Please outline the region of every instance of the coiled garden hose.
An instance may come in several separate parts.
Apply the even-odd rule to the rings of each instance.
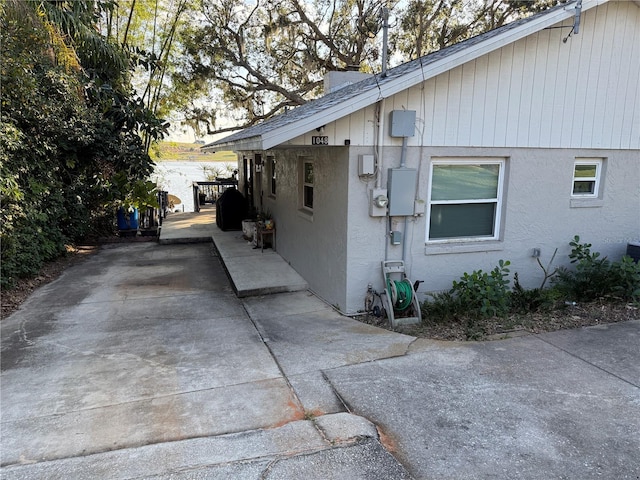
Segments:
[[[387,289],[391,296],[391,300],[394,308],[400,311],[404,311],[411,305],[413,298],[413,290],[411,284],[406,281],[392,281],[387,278]]]

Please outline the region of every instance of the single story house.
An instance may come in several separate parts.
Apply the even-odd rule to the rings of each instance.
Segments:
[[[539,286],[544,276],[537,259],[546,265],[557,247],[556,264],[566,263],[574,234],[593,245],[592,250],[619,260],[629,243],[640,241],[640,1],[587,0],[568,2],[367,78],[352,78],[323,97],[203,147],[207,150],[232,150],[238,153],[240,189],[255,207],[272,212],[277,231],[277,252],[303,276],[315,293],[347,315],[362,310],[368,286],[383,291],[382,260],[403,260],[409,279],[424,281],[418,293],[447,290],[465,272],[492,270],[501,259],[509,261],[524,287]]]

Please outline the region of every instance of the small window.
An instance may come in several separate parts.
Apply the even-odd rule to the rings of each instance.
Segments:
[[[270,179],[270,195],[275,197],[276,193],[276,162],[274,156],[267,157],[267,162]]]
[[[313,207],[314,179],[314,166],[313,162],[309,161],[304,161],[303,164],[303,207],[312,211]]]
[[[600,180],[602,167],[602,159],[577,159],[574,164],[574,168],[572,192],[572,196],[579,197],[598,197],[599,193]]]
[[[460,159],[458,160],[437,160],[432,163],[431,168],[429,198],[429,219],[427,223],[427,241],[497,239],[499,235],[504,171],[504,160],[484,160]]]

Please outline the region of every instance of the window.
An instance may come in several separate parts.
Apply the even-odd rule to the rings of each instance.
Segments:
[[[439,241],[469,239],[497,239],[499,235],[505,161],[500,159],[484,159],[480,160],[464,159],[433,160],[431,167],[429,193],[429,218],[427,224],[427,241]]]
[[[313,209],[314,178],[314,165],[312,161],[303,161],[302,189],[303,195],[303,207],[309,210]]]
[[[576,159],[574,166],[573,182],[572,189],[572,196],[577,197],[598,197],[599,193],[599,188],[602,166],[602,159]]]
[[[268,170],[270,178],[270,192],[269,190],[270,195],[275,196],[276,194],[276,166],[275,157],[269,156],[267,159]]]

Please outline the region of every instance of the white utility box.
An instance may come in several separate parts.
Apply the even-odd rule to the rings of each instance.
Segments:
[[[365,154],[367,155],[359,155],[358,160],[358,176],[369,176],[375,174],[375,160],[374,155]]]

